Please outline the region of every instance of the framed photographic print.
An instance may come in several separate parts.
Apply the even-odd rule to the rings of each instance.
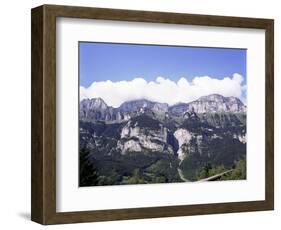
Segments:
[[[32,10],[32,216],[32,220],[42,224],[51,224],[147,218],[267,210],[274,209],[274,67],[273,19],[263,19],[123,10],[67,6],[43,5]]]

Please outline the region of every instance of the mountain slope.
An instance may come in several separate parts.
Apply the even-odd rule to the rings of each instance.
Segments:
[[[81,182],[81,186],[96,185],[141,183],[158,183],[179,182],[184,178],[189,181],[195,181],[205,175],[204,170],[213,167],[229,169],[235,166],[237,161],[246,159],[246,108],[240,100],[236,98],[217,95],[209,95],[192,102],[178,104],[170,107],[164,103],[153,102],[146,100],[136,100],[123,103],[119,108],[110,107],[100,98],[84,100],[80,102],[80,147],[82,159],[80,163],[81,175],[91,178],[94,171],[96,176],[89,182]]]

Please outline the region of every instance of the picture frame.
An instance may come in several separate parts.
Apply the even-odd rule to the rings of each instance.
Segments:
[[[32,130],[31,185],[31,219],[41,224],[61,224],[83,222],[105,221],[150,218],[196,215],[240,212],[274,210],[274,21],[270,19],[247,18],[219,16],[156,12],[124,10],[84,7],[51,5],[44,5],[32,9],[32,51]],[[184,25],[231,28],[260,29],[265,31],[265,148],[265,199],[261,200],[180,205],[170,205],[143,207],[81,211],[58,212],[56,207],[57,203],[56,189],[58,185],[56,180],[57,170],[57,162],[56,149],[57,145],[56,132],[57,123],[56,114],[57,85],[56,81],[57,61],[56,51],[57,47],[56,38],[57,29],[56,22],[57,18],[72,18],[134,22],[157,23],[164,25]]]

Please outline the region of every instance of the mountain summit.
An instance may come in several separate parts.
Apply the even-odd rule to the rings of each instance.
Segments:
[[[159,110],[164,111],[168,111],[168,107],[169,107],[167,103],[163,103],[153,102],[145,99],[142,99],[138,100],[128,101],[121,104],[119,108],[121,111],[126,112],[137,111],[142,108],[143,109]]]
[[[203,96],[196,100],[188,103],[179,103],[170,107],[169,106],[169,110],[172,114],[177,115],[179,115],[186,112],[205,113],[245,113],[246,111],[246,107],[241,101],[241,100],[235,97],[225,97],[221,95],[217,94],[212,94],[207,96]]]
[[[80,109],[83,108],[81,109],[86,109],[93,110],[91,109],[104,110],[108,108],[108,106],[107,105],[102,98],[95,98],[91,99],[85,99],[80,102]]]
[[[207,96],[203,96],[196,100],[188,103],[179,103],[172,106],[167,105],[169,104],[150,101],[146,99],[141,99],[137,100],[127,101],[121,104],[118,108],[114,108],[106,104],[102,98],[85,99],[80,102],[80,119],[86,121],[102,120],[110,122],[121,122],[143,113],[150,113],[150,115],[163,117],[168,116],[183,116],[186,112],[191,113],[193,112],[198,114],[211,113],[246,113],[246,107],[241,101],[241,100],[235,97],[225,97],[221,95],[217,94],[212,94]]]
[[[194,101],[187,104],[188,106],[188,110],[198,113],[219,113],[223,112],[240,113],[246,112],[246,107],[241,101],[241,100],[235,97],[225,97],[221,95],[215,94],[211,94],[213,95],[203,96],[199,98],[200,99]]]

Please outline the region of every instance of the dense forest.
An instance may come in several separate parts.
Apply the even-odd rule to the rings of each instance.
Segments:
[[[107,185],[138,184],[161,183],[182,182],[183,180],[179,177],[178,168],[179,161],[176,157],[167,155],[163,157],[163,153],[144,154],[134,153],[130,153],[127,155],[119,155],[114,157],[102,158],[99,159],[90,157],[90,153],[83,149],[80,152],[80,186]],[[214,165],[207,163],[203,166],[197,169],[193,178],[193,181],[198,181],[224,172],[228,169],[234,169],[231,171],[215,180],[237,180],[246,179],[246,161],[244,159],[236,161],[232,166],[227,168],[223,165]]]

